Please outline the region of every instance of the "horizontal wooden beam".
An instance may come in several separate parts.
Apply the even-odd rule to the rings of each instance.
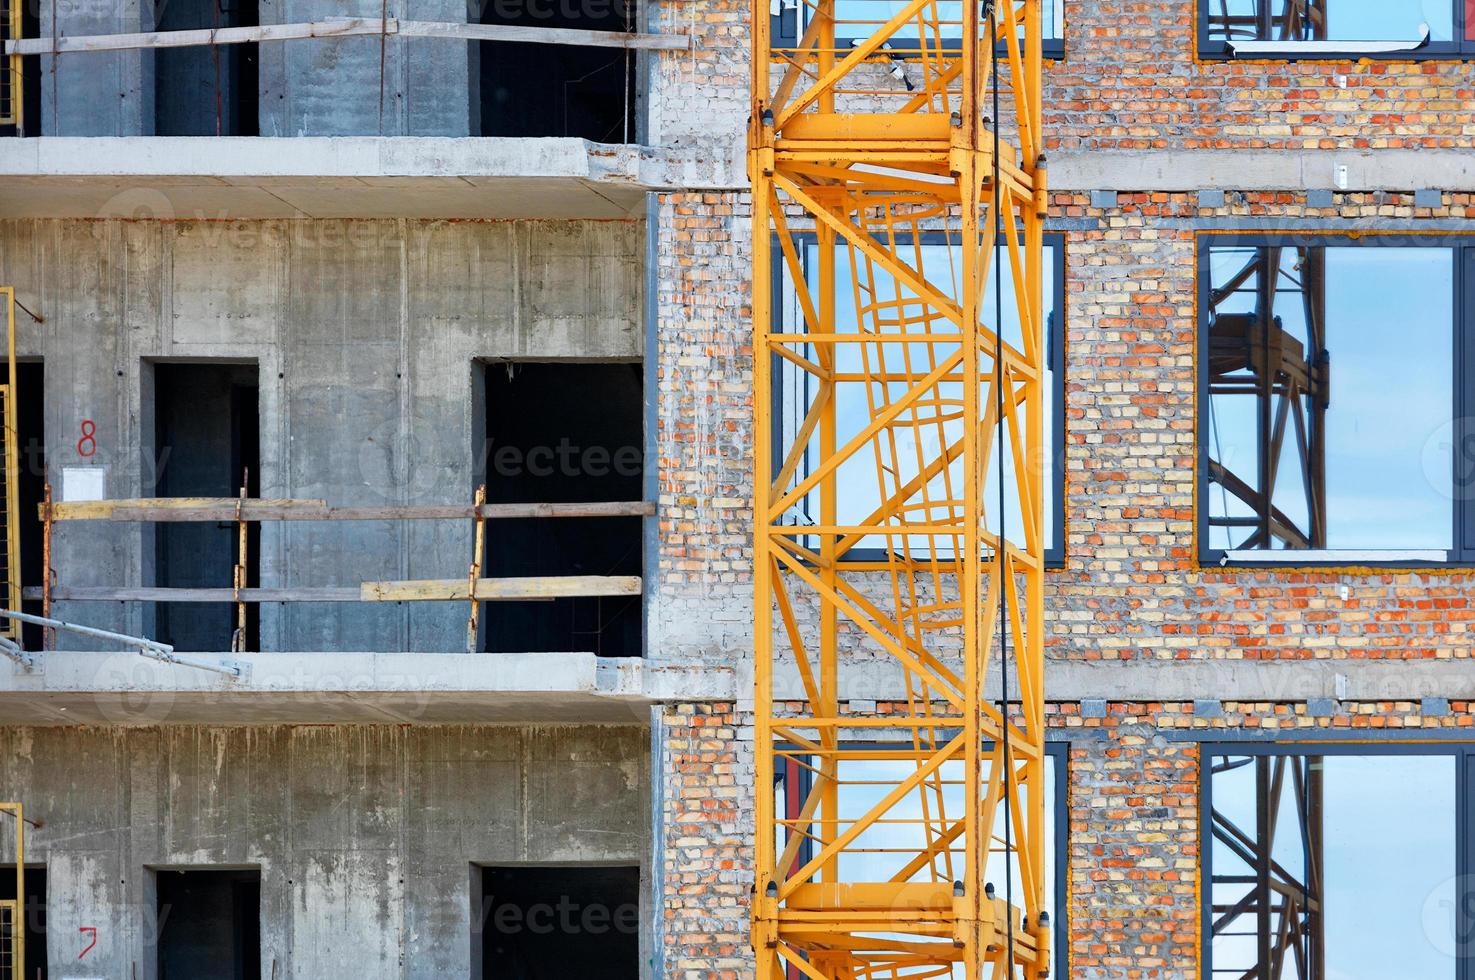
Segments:
[[[503,25],[486,25],[446,22],[404,21],[393,18],[339,18],[313,22],[197,30],[62,36],[20,39],[4,43],[4,53],[26,55],[206,46],[277,41],[389,35],[469,41],[497,41],[656,50],[690,50],[691,36],[614,32]]]
[[[54,586],[51,593],[53,601],[139,601],[196,603],[265,602],[342,602],[469,601],[467,580],[372,581],[361,586],[320,587],[244,588],[238,594],[230,588],[116,587]],[[545,577],[478,579],[475,598],[484,601],[513,601],[595,596],[641,595],[643,582],[639,576],[549,576]],[[23,589],[23,599],[41,599],[43,591],[37,586]]]
[[[63,586],[52,587],[52,601],[144,601],[198,603],[230,603],[236,601],[238,595],[232,588],[107,587]],[[240,590],[239,599],[248,602],[363,602],[359,587],[247,588]],[[41,587],[28,587],[23,590],[23,599],[42,599]]]
[[[639,596],[642,590],[642,579],[637,576],[547,576],[543,577],[477,579],[475,599],[489,601],[541,600],[571,597],[604,596]],[[362,585],[362,598],[367,601],[423,601],[470,600],[467,580],[423,580],[367,582]]]
[[[526,26],[462,24],[447,22],[400,21],[397,33],[403,36],[552,44],[575,46],[654,50],[688,51],[692,49],[692,37],[684,34],[661,34],[613,32]]]
[[[52,519],[56,521],[101,520],[123,522],[232,522],[240,518],[250,522],[279,521],[378,521],[471,519],[477,514],[473,505],[399,505],[356,507],[329,507],[324,500],[267,499],[222,497],[181,497],[177,498],[148,498],[52,503]],[[480,516],[488,520],[513,519],[651,516],[656,512],[654,503],[641,501],[569,503],[505,503],[481,505]],[[37,513],[44,520],[44,504]]]

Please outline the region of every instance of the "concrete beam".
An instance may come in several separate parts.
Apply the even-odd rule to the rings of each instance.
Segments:
[[[232,655],[230,659],[248,664],[247,676],[239,681],[206,671],[160,663],[133,653],[57,651],[37,655],[38,669],[9,671],[0,666],[0,724],[108,724],[112,725],[332,723],[647,723],[652,703],[730,698],[733,687],[730,671],[666,666],[573,653],[479,654],[280,653]],[[198,659],[221,659],[223,655],[199,654]]]
[[[39,668],[28,671],[15,664],[0,665],[0,724],[105,724],[450,723],[647,722],[651,704],[732,700],[751,705],[750,680],[732,668],[598,657],[575,653],[479,654],[271,653],[236,656],[250,665],[249,675],[240,682],[207,672],[158,663],[130,653],[54,652],[39,654]],[[1296,661],[1292,662],[1054,662],[1047,667],[1047,698],[1054,702],[1255,702],[1475,700],[1475,673],[1463,662]],[[896,667],[881,663],[842,671],[841,701],[872,702],[904,698]],[[802,689],[793,669],[780,669],[775,680],[779,698],[797,697]]]
[[[0,140],[0,214],[10,217],[213,219],[374,217],[447,218],[640,218],[647,187],[658,185],[667,166],[641,147],[592,144],[577,138],[521,139],[479,139],[430,137],[260,138],[99,137]]]
[[[0,213],[10,217],[139,217],[218,219],[388,217],[437,218],[630,218],[640,216],[646,191],[687,190],[746,191],[741,142],[715,154],[682,148],[599,145],[576,139],[502,139],[422,137],[263,138],[45,137],[0,141]],[[1425,203],[1440,191],[1475,190],[1475,154],[1444,150],[1320,151],[1063,151],[1050,154],[1051,189],[1082,192],[1283,190],[1314,193],[1322,203],[1335,190],[1422,191]]]
[[[1077,190],[1114,189],[1118,191],[1273,190],[1411,191],[1425,189],[1464,190],[1475,188],[1475,157],[1462,150],[1092,150],[1059,150],[1048,155],[1051,190]]]
[[[1335,660],[1270,662],[1209,660],[1161,662],[1049,662],[1045,674],[1047,701],[1075,703],[1092,700],[1114,702],[1194,701],[1206,699],[1225,701],[1298,702],[1319,698],[1355,701],[1418,700],[1429,697],[1458,700],[1475,699],[1475,673],[1465,661],[1389,661]],[[886,700],[904,697],[899,670],[893,664],[883,664],[841,670],[841,699]],[[778,697],[802,698],[802,688],[796,672],[791,668],[775,672]],[[999,691],[998,673],[993,672],[985,689]]]

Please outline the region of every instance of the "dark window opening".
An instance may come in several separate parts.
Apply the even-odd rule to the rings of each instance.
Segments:
[[[256,870],[178,870],[163,869],[156,871],[158,945],[158,980],[197,980],[206,976],[220,980],[257,980],[260,976],[260,872]]]
[[[259,135],[258,44],[252,43],[157,49],[154,53],[155,85],[155,134],[162,136],[250,136]],[[170,0],[156,4],[156,31],[173,31],[255,26],[259,25],[258,0]]]
[[[154,370],[155,436],[154,459],[145,461],[155,469],[157,496],[238,497],[244,479],[248,497],[259,496],[259,401],[255,365],[188,364],[156,364]],[[239,555],[239,531],[235,523],[161,522],[156,525],[156,584],[161,587],[196,588],[231,588]],[[232,649],[232,636],[237,627],[236,607],[230,603],[162,602],[157,605],[156,627],[159,638],[181,650],[220,651]],[[247,587],[259,586],[259,524],[248,525]],[[258,649],[257,606],[247,606],[247,629],[241,649]]]
[[[46,940],[47,918],[47,873],[45,867],[26,867],[24,873],[24,888],[25,892],[24,911],[25,949],[24,980],[44,980],[48,975]],[[0,901],[11,901],[15,899],[15,865],[0,865]]]
[[[640,974],[639,868],[614,866],[555,867],[506,866],[481,868],[480,906],[474,917],[481,930],[481,976],[491,980],[548,980],[555,977],[577,977],[583,980],[635,980]]]
[[[480,42],[481,132],[483,136],[547,137],[578,137],[598,143],[627,143],[635,141],[635,84],[637,55],[630,49],[498,41]],[[596,0],[579,3],[513,3],[506,0],[483,0],[481,24],[632,33],[638,26],[635,0]]]
[[[1472,948],[1475,892],[1463,867],[1468,849],[1461,844],[1469,801],[1467,773],[1473,758],[1467,749],[1416,746],[1376,747],[1342,745],[1261,746],[1204,746],[1202,775],[1205,961],[1201,975],[1266,980],[1325,980],[1393,975],[1431,980],[1452,980],[1467,974]]]
[[[1470,332],[1463,324],[1461,253],[1468,268],[1475,253],[1436,242],[1409,246],[1407,239],[1238,236],[1206,236],[1200,252],[1199,434],[1201,461],[1200,555],[1209,562],[1335,561],[1436,562],[1468,559],[1475,536],[1459,530],[1475,519],[1470,505],[1475,439],[1464,433],[1462,405],[1474,395],[1467,374],[1454,366]]]
[[[1461,38],[1468,38],[1469,3],[1458,0],[1208,0],[1200,5],[1200,53],[1225,57],[1237,53],[1261,57],[1268,55],[1288,58],[1337,54],[1407,58],[1458,54],[1462,49]]]
[[[629,363],[495,363],[486,365],[486,475],[488,503],[559,503],[640,501],[644,490],[642,366]],[[613,518],[555,518],[495,521],[488,524],[483,576],[490,578],[544,576],[639,576],[642,572],[642,518]],[[638,594],[486,603],[483,649],[494,652],[593,652],[602,656],[641,656],[642,606]]]
[[[18,362],[17,369],[16,413],[17,418],[18,498],[19,511],[17,524],[21,581],[23,587],[39,587],[43,578],[43,526],[38,509],[43,500],[46,475],[44,412],[44,368],[41,362]],[[22,624],[22,640],[27,650],[41,650],[43,628],[33,624]],[[23,600],[21,611],[41,616],[42,604],[40,599]]]

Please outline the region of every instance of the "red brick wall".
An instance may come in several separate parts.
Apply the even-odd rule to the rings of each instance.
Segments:
[[[1456,701],[1424,709],[1418,702],[1212,703],[1207,711],[1191,702],[1111,703],[1087,718],[1076,704],[1051,704],[1046,721],[1068,743],[1068,934],[1057,934],[1055,942],[1068,944],[1072,980],[1199,980],[1200,743],[1254,737],[1282,739],[1365,739],[1372,730],[1437,733],[1475,732],[1475,703]],[[671,706],[663,718],[664,823],[661,976],[697,980],[735,980],[752,976],[752,956],[747,944],[748,895],[751,884],[751,729],[739,727],[730,704]]]
[[[748,923],[753,840],[751,728],[739,733],[739,720],[731,703],[669,705],[662,718],[660,771],[664,788],[660,819],[664,830],[659,858],[662,887],[657,977],[685,980],[733,980],[753,974]]]
[[[1050,67],[1044,103],[1048,137],[1055,146],[1070,148],[1298,148],[1466,147],[1475,131],[1475,87],[1468,65],[1456,60],[1413,62],[1371,61],[1356,62],[1196,61],[1195,2],[1187,0],[1066,0],[1066,58]]]
[[[1464,571],[1255,570],[1198,568],[1195,546],[1195,354],[1198,323],[1194,287],[1197,232],[1213,226],[1287,230],[1307,226],[1330,231],[1378,222],[1384,227],[1418,229],[1425,218],[1461,218],[1475,214],[1475,196],[1446,194],[1446,206],[1436,212],[1412,207],[1412,194],[1347,194],[1332,208],[1309,208],[1303,194],[1230,194],[1225,209],[1200,212],[1195,194],[1120,194],[1116,210],[1092,210],[1088,195],[1056,195],[1052,214],[1067,228],[1066,568],[1049,575],[1050,655],[1070,659],[1210,659],[1467,658],[1475,648],[1467,623],[1475,616],[1475,579]]]
[[[658,485],[658,567],[647,578],[654,591],[649,648],[653,657],[705,657],[732,663],[752,650],[751,517],[752,362],[750,212],[744,198],[729,193],[662,194],[659,199],[656,365],[657,385],[656,466]]]

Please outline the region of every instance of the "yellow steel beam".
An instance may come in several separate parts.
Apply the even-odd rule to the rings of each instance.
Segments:
[[[965,3],[950,21],[933,0],[806,0],[798,45],[775,45],[767,3],[755,2],[749,159],[753,204],[756,886],[752,921],[758,980],[795,975],[821,980],[946,977],[1036,980],[1050,971],[1043,802],[1044,390],[1043,213],[1045,198],[1040,0]],[[894,701],[874,713],[841,712],[850,670],[879,661],[894,670]],[[811,783],[793,812],[777,812],[773,785],[778,771],[803,773]],[[1005,669],[1020,695],[1006,713],[983,683],[992,664]],[[775,705],[774,667],[794,663],[803,695]],[[991,274],[1005,279],[1013,298],[1001,317],[984,299]],[[773,405],[778,370],[789,374],[783,413]],[[944,243],[945,263],[923,249],[923,241]],[[785,324],[774,298],[781,295],[796,315]],[[879,545],[880,558],[852,552]]]

